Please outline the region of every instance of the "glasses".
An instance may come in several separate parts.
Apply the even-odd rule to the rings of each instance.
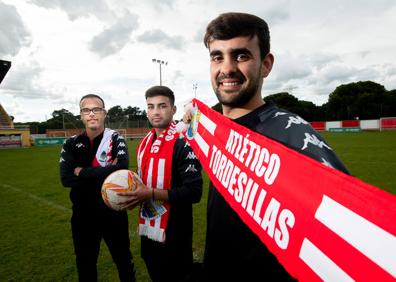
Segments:
[[[92,111],[95,114],[99,114],[103,112],[104,112],[105,109],[104,108],[96,107],[91,109],[87,108],[82,108],[80,111],[81,113],[85,115],[89,115]]]

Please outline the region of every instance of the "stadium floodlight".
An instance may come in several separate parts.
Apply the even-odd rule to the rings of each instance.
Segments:
[[[195,99],[196,97],[196,92],[198,84],[197,83],[193,83],[194,97]]]
[[[162,85],[162,71],[161,66],[164,65],[166,66],[168,63],[169,62],[165,61],[159,59],[153,58],[152,61],[154,63],[158,63],[159,65],[160,82],[160,85]]]

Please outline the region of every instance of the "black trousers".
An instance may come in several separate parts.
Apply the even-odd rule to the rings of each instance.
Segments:
[[[192,252],[191,248],[185,248],[184,246],[175,244],[166,244],[154,241],[144,236],[141,236],[141,255],[146,265],[150,277],[153,282],[187,282],[194,281],[192,274]]]
[[[104,240],[117,267],[119,275],[120,281],[135,281],[135,271],[132,256],[130,251],[130,247],[127,212],[117,212],[106,208],[101,210],[78,211],[74,210],[71,220],[72,231],[79,281],[97,281],[97,261],[100,248],[101,240]]]

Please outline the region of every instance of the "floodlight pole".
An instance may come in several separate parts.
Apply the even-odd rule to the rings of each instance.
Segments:
[[[193,83],[194,97],[195,99],[196,97],[197,83]]]
[[[153,58],[152,61],[154,63],[158,63],[159,65],[160,82],[160,85],[162,85],[162,71],[161,66],[163,65],[167,65],[168,63],[169,62],[158,59]]]

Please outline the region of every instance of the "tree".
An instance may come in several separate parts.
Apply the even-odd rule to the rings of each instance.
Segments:
[[[29,124],[28,125],[31,134],[45,134],[46,132],[46,122],[33,122]]]
[[[386,92],[385,100],[381,103],[380,107],[381,111],[381,117],[396,117],[396,89],[389,91]]]
[[[123,109],[122,110],[121,106],[118,105],[113,107],[108,110],[107,115],[108,120],[110,123],[119,122],[125,120],[125,115]]]
[[[144,111],[141,111],[139,107],[134,107],[128,106],[128,107],[124,109],[124,114],[127,115],[128,115],[128,120],[132,120],[131,121],[136,120],[140,120],[143,118],[141,117],[145,118],[145,116],[142,116],[143,112]]]
[[[107,113],[107,119],[109,123],[108,125],[113,128],[130,127],[141,127],[147,124],[147,118],[146,111],[142,110],[138,107],[133,107],[129,106],[124,109],[118,105],[109,109]]]
[[[264,101],[272,101],[280,108],[287,110],[300,116],[304,119],[308,121],[313,121],[322,120],[323,116],[320,112],[320,108],[313,103],[309,101],[300,100],[290,94],[286,92],[279,92],[281,93],[272,94],[264,98]]]
[[[308,121],[312,121],[323,120],[324,116],[321,111],[321,108],[317,106],[313,103],[309,101],[298,100],[297,98],[290,94],[286,92],[282,92],[278,93],[269,95],[262,100],[267,101],[272,101],[280,108],[287,110],[300,116],[304,119]],[[211,107],[217,112],[222,113],[222,108],[220,102]]]
[[[317,106],[312,102],[301,100],[286,92],[277,93],[265,97],[264,101],[272,100],[276,103],[278,107],[288,110],[299,115],[307,121],[323,121],[355,119],[357,116],[360,119],[377,119],[381,117],[396,117],[396,89],[388,91],[380,84],[370,81],[361,81],[338,86],[330,95],[328,102],[321,106]],[[138,108],[129,106],[124,109],[118,105],[109,109],[107,115],[109,124],[107,125],[112,128],[131,127],[148,127],[151,125],[147,121],[146,111]],[[45,133],[45,129],[84,128],[79,116],[75,115],[64,109],[56,110],[52,113],[52,118],[44,122],[32,122],[24,123],[25,127],[30,127],[31,133]],[[222,108],[219,102],[211,107],[222,114]],[[15,122],[15,126],[23,125]]]
[[[52,116],[52,118],[46,121],[46,128],[49,129],[63,129],[76,128],[80,128],[82,127],[82,123],[79,118],[79,116],[74,116],[72,113],[65,109],[60,109],[62,110],[57,110],[53,111]]]
[[[361,81],[338,86],[330,95],[327,105],[327,118],[335,120],[343,120],[354,119],[358,117],[361,119],[375,119],[380,118],[383,114],[384,103],[386,100],[387,92],[383,85],[370,81]]]

